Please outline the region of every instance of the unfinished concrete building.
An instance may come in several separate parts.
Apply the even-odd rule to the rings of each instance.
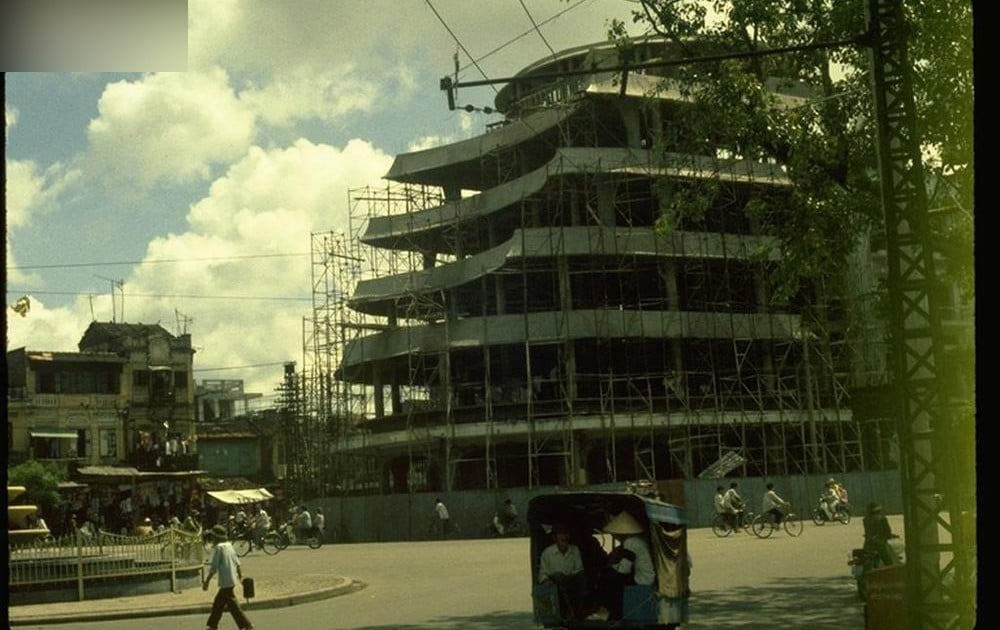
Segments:
[[[886,467],[889,435],[853,421],[848,395],[850,335],[834,316],[828,330],[804,329],[799,304],[774,301],[769,280],[781,255],[775,240],[760,231],[743,210],[756,195],[786,196],[791,184],[776,164],[692,153],[684,125],[673,124],[690,100],[674,83],[653,89],[665,75],[601,72],[621,62],[616,47],[605,43],[568,50],[531,65],[497,95],[495,105],[506,118],[476,138],[398,156],[386,177],[391,185],[351,191],[351,231],[313,235],[313,318],[304,322],[304,417],[319,425],[328,474],[341,491],[382,492],[586,484],[642,479],[692,479],[715,465],[749,477]],[[713,201],[703,213],[683,213],[670,231],[658,224],[662,208],[712,181]],[[667,42],[643,39],[633,48],[633,62],[680,56]],[[803,94],[773,84],[780,103],[796,104]],[[553,80],[551,73],[593,67],[593,74]]]

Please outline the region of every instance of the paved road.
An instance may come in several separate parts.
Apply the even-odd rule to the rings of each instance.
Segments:
[[[248,574],[262,574],[272,562],[290,563],[304,576],[331,571],[366,582],[368,586],[357,593],[323,601],[270,610],[249,611],[257,629],[329,630],[343,628],[375,630],[430,628],[471,628],[483,630],[532,628],[527,539],[366,544],[326,546],[319,550],[292,548],[274,557],[247,557],[244,562]],[[793,539],[780,532],[767,541],[741,535],[726,539],[716,539],[708,529],[691,530],[690,545],[693,563],[690,629],[787,627],[826,630],[863,627],[861,603],[856,598],[846,562],[851,549],[860,544],[863,532],[858,518],[849,525],[816,526],[807,522],[802,537]],[[140,627],[158,630],[204,627],[205,615],[142,619]],[[133,620],[71,624],[84,630],[131,630],[137,625]],[[890,518],[895,532],[903,530],[899,518]],[[219,627],[234,628],[227,616]],[[56,625],[23,627],[68,628]]]

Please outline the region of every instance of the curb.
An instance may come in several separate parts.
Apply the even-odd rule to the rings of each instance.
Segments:
[[[114,611],[43,616],[9,617],[9,624],[13,626],[58,624],[63,623],[101,621],[200,614],[208,614],[211,610],[211,603],[180,607],[164,607],[148,609]],[[266,599],[240,605],[244,611],[252,611],[286,607],[328,599],[357,592],[366,587],[367,583],[347,578],[346,583],[338,586],[304,592],[299,594]]]

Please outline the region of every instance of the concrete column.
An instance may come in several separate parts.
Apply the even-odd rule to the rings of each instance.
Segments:
[[[400,386],[394,378],[390,384],[390,389],[391,407],[393,415],[398,415],[402,413],[401,396]]]
[[[615,224],[615,216],[614,197],[615,185],[611,182],[603,182],[598,185],[597,191],[598,193],[598,206],[597,210],[599,219],[601,224],[606,227],[613,227]]]
[[[636,149],[643,148],[641,145],[641,134],[639,105],[636,101],[629,99],[618,99],[619,107],[625,126],[627,147]]]
[[[680,310],[680,297],[677,278],[677,268],[676,263],[672,260],[665,260],[660,263],[660,272],[663,279],[668,302],[669,310]]]
[[[383,418],[385,414],[384,399],[384,386],[381,366],[375,365],[373,369],[374,402],[375,406],[375,417],[379,419]]]

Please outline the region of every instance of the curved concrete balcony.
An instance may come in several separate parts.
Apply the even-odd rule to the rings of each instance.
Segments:
[[[791,182],[778,166],[746,160],[723,159],[685,154],[666,154],[661,160],[653,151],[622,148],[560,148],[547,164],[523,176],[473,196],[417,212],[398,215],[372,217],[361,240],[364,244],[393,249],[411,249],[422,240],[429,243],[444,241],[438,233],[460,221],[483,220],[500,211],[541,192],[549,181],[562,176],[599,173],[654,177],[672,177],[684,179],[718,179],[731,182],[788,186]],[[430,246],[431,251],[445,251],[440,247]]]
[[[758,313],[748,314],[675,311],[597,310],[572,310],[468,318],[439,323],[396,328],[354,340],[346,346],[337,377],[356,382],[372,382],[372,364],[412,354],[433,354],[451,350],[520,343],[528,340],[538,343],[594,338],[715,339],[749,338],[762,339],[795,339],[801,336],[801,317],[793,314]]]
[[[477,189],[481,187],[480,167],[482,157],[491,152],[511,148],[555,128],[577,110],[577,106],[565,106],[544,110],[520,120],[514,121],[477,137],[424,150],[401,154],[397,156],[385,178],[393,181],[447,187],[455,186],[460,188]]]
[[[359,282],[349,304],[351,308],[366,313],[380,315],[387,314],[395,299],[414,294],[427,294],[460,286],[502,268],[511,261],[528,258],[543,259],[558,256],[617,256],[659,258],[746,259],[761,252],[769,260],[779,260],[778,241],[772,237],[696,232],[675,232],[668,236],[659,234],[652,228],[609,228],[581,226],[571,227],[517,229],[505,243],[483,252],[443,266]]]

